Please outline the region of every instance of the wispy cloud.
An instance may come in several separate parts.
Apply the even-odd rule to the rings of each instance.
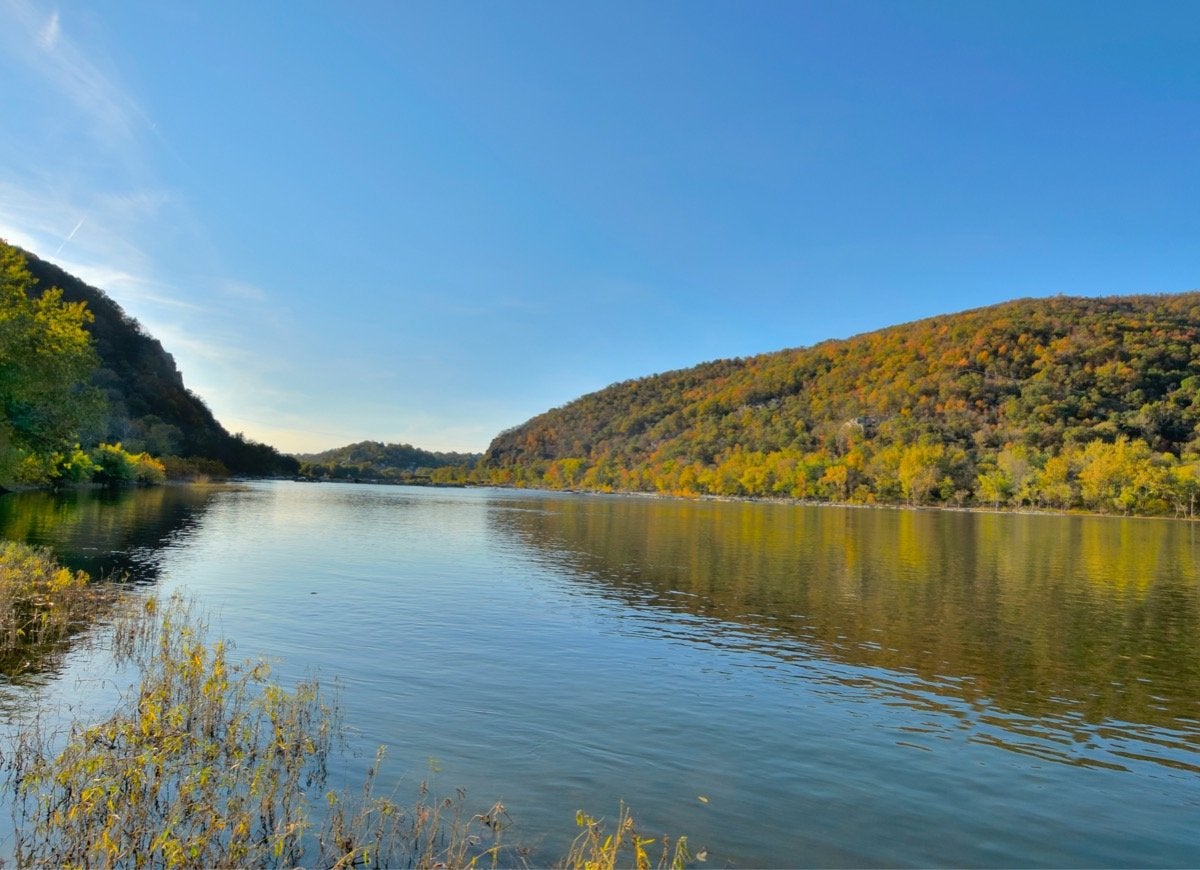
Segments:
[[[225,342],[207,335],[202,337],[178,326],[162,323],[155,327],[154,334],[174,353],[181,354],[209,368],[217,368],[228,369],[232,372],[246,371],[246,367],[253,363],[254,358],[250,353],[233,342]]]
[[[210,307],[186,299],[182,292],[165,286],[159,281],[134,273],[104,265],[95,265],[68,260],[56,259],[57,264],[69,273],[102,290],[126,307],[133,307],[141,311],[156,309],[178,312],[192,312],[201,313],[213,311]]]
[[[220,289],[223,295],[230,299],[258,303],[262,303],[268,301],[268,294],[262,288],[246,282],[231,280],[222,282]]]
[[[226,281],[206,274],[204,237],[182,200],[156,171],[164,148],[151,120],[122,81],[103,31],[90,19],[71,17],[34,0],[0,0],[0,76],[8,69],[30,94],[30,114],[19,135],[2,135],[7,125],[0,125],[0,236],[40,255],[53,257],[59,266],[105,291],[149,328],[187,326],[178,330],[184,337],[220,315],[224,305],[213,298]],[[227,348],[203,355],[228,356]]]
[[[17,58],[40,75],[90,120],[91,134],[112,143],[137,141],[138,132],[152,128],[147,115],[120,84],[113,70],[82,48],[65,27],[58,10],[47,12],[27,0],[0,0],[6,22],[0,41],[10,58]]]
[[[47,51],[51,51],[56,47],[60,33],[59,18],[59,14],[56,9],[47,21],[39,34],[38,41],[41,47]]]
[[[161,282],[156,280],[153,260],[135,241],[138,221],[127,197],[99,196],[87,190],[66,189],[52,179],[33,173],[23,182],[0,178],[0,237],[42,256],[52,256],[58,265],[89,283],[108,291],[123,304],[142,298],[167,304],[169,295]]]
[[[138,58],[120,55],[121,48],[103,28],[103,17],[76,7],[55,8],[52,0],[0,0],[0,80],[16,102],[0,124],[0,238],[25,248],[106,292],[173,354],[190,387],[201,393],[220,419],[236,411],[250,417],[269,419],[297,400],[271,397],[269,387],[283,353],[263,353],[263,346],[290,347],[288,315],[262,287],[222,275],[206,231],[174,184],[180,162],[121,71],[137,68]]]
[[[156,217],[169,198],[155,177],[146,135],[151,126],[145,113],[123,86],[101,40],[80,27],[78,36],[72,33],[71,24],[59,11],[27,0],[0,0],[0,73],[7,79],[6,88],[18,90],[27,101],[19,132],[9,124],[7,137],[0,135],[0,226],[10,238],[41,254],[70,252],[80,260],[119,263],[124,271],[145,272],[150,262],[135,242],[147,220]]]

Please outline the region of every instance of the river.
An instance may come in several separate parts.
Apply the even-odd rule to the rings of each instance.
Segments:
[[[162,488],[120,494],[10,495],[0,498],[0,534],[51,546],[63,561],[99,573],[121,571],[149,590],[189,593],[244,656],[267,655],[284,683],[312,676],[338,684],[349,738],[341,779],[354,783],[383,743],[390,749],[384,774],[409,785],[432,775],[446,792],[462,786],[481,810],[501,798],[542,864],[562,856],[574,832],[575,810],[612,817],[623,800],[645,829],[688,835],[693,850],[708,847],[708,866],[1197,866],[1200,858],[1200,549],[1195,525],[1179,521],[823,507],[524,492],[262,482],[235,489]],[[36,704],[62,708],[105,669],[102,655],[80,646],[5,688],[3,711]]]

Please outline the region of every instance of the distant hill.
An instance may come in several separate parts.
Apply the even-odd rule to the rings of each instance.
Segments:
[[[190,457],[217,461],[233,474],[265,475],[294,473],[299,464],[270,447],[228,433],[201,399],[187,388],[171,354],[104,292],[24,250],[30,273],[38,280],[38,290],[60,287],[65,301],[84,301],[95,320],[89,326],[101,364],[92,381],[103,392],[107,401],[106,414],[95,432],[83,433],[85,441],[121,442],[128,451],[146,451],[157,456]]]
[[[518,485],[878,502],[1032,505],[1146,512],[1190,512],[1195,503],[1200,414],[1200,293],[1152,296],[1026,299],[905,324],[846,339],[739,359],[728,359],[612,385],[545,413],[495,437],[475,478]]]
[[[313,454],[294,454],[295,458],[301,462],[301,474],[312,478],[410,480],[428,476],[428,472],[441,468],[471,466],[482,457],[478,454],[426,451],[407,444],[387,444],[369,441],[363,441]]]

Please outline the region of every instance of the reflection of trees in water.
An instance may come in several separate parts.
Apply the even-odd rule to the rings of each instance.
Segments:
[[[32,492],[12,493],[0,497],[0,537],[48,548],[60,563],[74,570],[84,570],[96,580],[115,579],[143,584],[157,582],[159,569],[156,560],[146,558],[147,554],[160,548],[200,517],[217,490],[213,488],[167,486],[123,491]],[[60,670],[64,656],[77,636],[73,631],[72,636],[53,642],[19,647],[0,657],[0,675],[11,683],[25,685],[38,683]],[[98,610],[95,617],[102,618],[104,610]]]
[[[217,487],[161,486],[148,488],[116,490],[88,490],[59,493],[39,492],[12,493],[0,497],[0,537],[48,547],[65,566],[86,571],[94,577],[126,576],[134,582],[155,582],[158,577],[157,564],[141,556],[160,548],[201,516],[211,500],[220,491]]]
[[[493,511],[495,525],[567,566],[573,574],[632,606],[710,618],[703,631],[744,634],[747,628],[770,641],[761,648],[776,654],[816,654],[836,661],[916,676],[920,689],[1023,716],[1053,716],[1086,722],[1117,720],[1193,730],[1200,717],[1200,585],[1192,525],[1166,521],[830,508],[612,498],[547,499],[538,511]]]

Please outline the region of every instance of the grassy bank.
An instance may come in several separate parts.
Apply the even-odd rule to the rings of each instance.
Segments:
[[[273,681],[266,662],[233,660],[226,641],[212,640],[202,618],[184,601],[113,595],[83,575],[59,568],[45,552],[8,543],[0,551],[0,620],[10,650],[21,652],[30,643],[60,642],[102,613],[106,618],[115,665],[134,664],[140,680],[105,719],[71,723],[55,733],[20,730],[3,749],[15,827],[13,859],[20,866],[134,867],[195,868],[225,866],[427,867],[520,866],[549,863],[513,839],[509,816],[501,803],[474,811],[463,791],[441,798],[423,782],[408,800],[380,789],[382,749],[360,790],[351,795],[326,789],[326,777],[337,747],[337,704],[313,681],[286,689]],[[685,841],[644,837],[623,806],[612,826],[577,813],[578,836],[559,866],[580,868],[682,866],[689,860]]]

